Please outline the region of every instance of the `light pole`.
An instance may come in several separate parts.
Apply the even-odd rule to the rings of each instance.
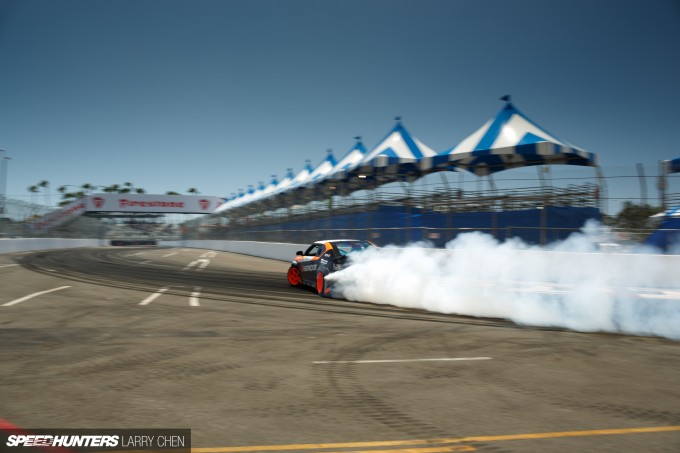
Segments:
[[[6,150],[0,149],[2,153],[2,157],[0,159],[0,216],[6,216],[6,200],[7,178],[7,161],[11,160],[11,158],[6,156]]]

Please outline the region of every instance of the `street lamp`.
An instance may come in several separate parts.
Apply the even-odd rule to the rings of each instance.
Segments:
[[[8,161],[12,159],[6,156],[7,150],[0,149],[2,153],[2,158],[0,158],[0,215],[4,216],[6,213],[6,206],[7,174],[7,167]]]

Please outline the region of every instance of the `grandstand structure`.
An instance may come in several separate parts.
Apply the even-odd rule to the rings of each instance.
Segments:
[[[587,219],[600,219],[602,194],[606,189],[596,155],[558,139],[532,121],[515,107],[507,96],[505,104],[499,112],[476,131],[451,149],[438,153],[409,133],[398,118],[395,125],[378,145],[367,151],[359,136],[347,154],[338,160],[330,152],[318,166],[312,167],[309,161],[297,174],[289,170],[283,179],[253,187],[229,198],[216,212],[205,218],[191,221],[186,234],[194,238],[304,242],[321,237],[354,237],[372,240],[379,244],[402,243],[425,240],[441,246],[462,232],[485,231],[500,239],[519,237],[532,243],[545,243],[564,238],[582,227]],[[558,188],[546,181],[539,169],[540,186],[499,191],[495,186],[493,175],[502,171],[531,166],[542,167],[558,164],[591,167],[596,171],[595,181]],[[487,182],[489,189],[465,190],[451,182],[450,174],[467,173]]]
[[[530,243],[546,243],[562,239],[581,228],[588,219],[600,219],[608,198],[607,189],[596,155],[574,146],[545,131],[507,100],[503,108],[476,131],[451,149],[438,153],[409,133],[400,120],[376,146],[367,150],[360,137],[340,160],[330,151],[315,168],[309,161],[296,173],[289,169],[283,178],[272,177],[271,181],[227,198],[198,196],[192,197],[153,195],[93,194],[64,207],[57,208],[0,197],[0,237],[49,237],[145,240],[218,239],[301,243],[327,237],[369,239],[380,245],[427,241],[441,247],[462,233],[473,231],[485,232],[500,240],[518,237]],[[680,173],[680,158],[661,162],[659,177],[660,198],[665,208],[680,206],[680,195],[668,189]],[[494,178],[499,172],[534,166],[538,172],[533,185],[498,189]],[[552,182],[550,165],[578,166],[585,176],[571,179],[577,183],[559,186]],[[183,201],[191,214],[179,214],[176,207],[158,209],[161,204]]]

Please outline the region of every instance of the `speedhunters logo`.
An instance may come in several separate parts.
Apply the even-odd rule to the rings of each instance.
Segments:
[[[7,440],[6,445],[9,447],[117,447],[119,444],[119,436],[115,435],[111,436],[93,435],[10,435]]]
[[[82,452],[130,451],[186,453],[191,453],[191,429],[134,429],[92,430],[56,429],[52,430],[40,429],[10,432],[0,431],[0,452],[27,452],[48,451],[57,453]]]

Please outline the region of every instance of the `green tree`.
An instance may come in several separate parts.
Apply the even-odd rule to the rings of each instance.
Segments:
[[[639,204],[629,201],[625,201],[623,208],[616,216],[608,217],[604,223],[612,227],[627,230],[649,229],[654,227],[654,223],[649,217],[662,211],[662,209],[648,204]]]

